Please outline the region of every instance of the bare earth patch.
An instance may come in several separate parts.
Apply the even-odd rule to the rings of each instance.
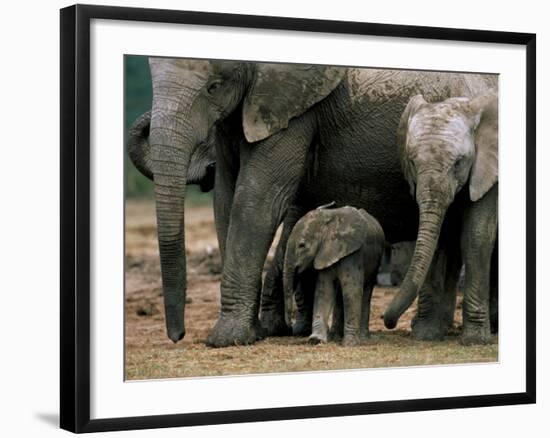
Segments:
[[[213,349],[205,346],[204,341],[217,318],[219,310],[220,261],[211,207],[205,206],[196,207],[186,206],[186,232],[188,279],[188,289],[186,311],[186,337],[176,345],[167,338],[165,331],[154,206],[153,201],[126,201],[125,341],[125,375],[128,380],[165,378],[347,369],[484,362],[498,361],[498,337],[493,337],[491,344],[485,346],[465,347],[459,344],[458,330],[453,330],[444,342],[422,342],[411,339],[409,329],[414,308],[409,309],[401,319],[396,330],[386,331],[381,318],[384,310],[396,292],[395,288],[375,288],[371,308],[370,339],[359,347],[343,347],[339,344],[309,345],[303,337],[268,338],[250,346],[237,346],[221,349]],[[460,301],[455,316],[455,325],[459,327],[461,320]]]

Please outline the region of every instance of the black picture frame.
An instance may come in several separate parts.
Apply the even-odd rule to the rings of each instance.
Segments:
[[[536,316],[535,311],[536,279],[536,203],[535,143],[536,133],[536,34],[336,21],[134,8],[78,5],[61,9],[60,31],[61,145],[61,226],[60,361],[60,427],[76,433],[261,421],[447,409],[536,403]],[[526,391],[516,393],[359,403],[195,413],[117,418],[90,419],[90,161],[90,23],[92,19],[120,20],[298,31],[446,40],[451,41],[500,43],[526,46],[526,137],[527,153],[526,300]]]

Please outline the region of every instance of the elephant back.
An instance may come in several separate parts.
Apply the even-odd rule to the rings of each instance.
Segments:
[[[353,68],[348,70],[346,78],[346,84],[351,102],[362,105],[367,103],[372,104],[382,104],[393,101],[402,101],[404,107],[411,97],[421,93],[429,103],[459,96],[469,97],[474,96],[489,89],[498,87],[498,76],[494,74],[476,74],[429,71],[396,70],[388,69]]]

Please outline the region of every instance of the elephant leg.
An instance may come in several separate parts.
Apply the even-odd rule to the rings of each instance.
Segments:
[[[348,346],[360,345],[361,322],[364,288],[364,267],[362,261],[359,257],[348,256],[339,267],[339,271],[338,276],[342,290],[344,317],[344,331],[342,344]]]
[[[215,176],[214,199],[214,211],[215,223],[222,265],[224,258],[230,217],[238,171],[238,152],[226,147],[225,143],[216,145],[216,157],[217,163]]]
[[[484,197],[469,206],[464,213],[464,222],[461,240],[462,252],[465,265],[465,278],[463,312],[463,324],[462,343],[466,345],[487,343],[490,339],[490,285],[491,263],[497,232],[497,205],[498,189],[495,185]]]
[[[317,278],[318,277],[317,272],[312,269],[309,269],[300,274],[299,285],[295,292],[296,312],[296,318],[294,323],[292,326],[292,334],[295,336],[310,336],[312,329],[312,323],[314,300]]]
[[[352,289],[345,292],[346,286],[343,286],[344,293],[343,294],[344,322],[344,332],[342,344],[346,346],[355,346],[360,344],[361,340],[360,331],[361,333],[361,324],[363,285],[359,286],[353,285]]]
[[[490,326],[492,334],[498,334],[498,238],[497,236],[491,260],[490,287]]]
[[[245,145],[249,153],[246,163],[241,163],[231,210],[221,282],[221,309],[219,317],[207,340],[208,345],[216,347],[252,343],[263,335],[258,316],[263,266],[277,228],[285,214],[288,207],[294,197],[305,167],[307,152],[315,131],[315,121],[311,114],[307,113],[292,121],[287,129],[253,145]]]
[[[336,291],[334,285],[334,279],[331,270],[320,272],[318,276],[316,289],[315,289],[313,309],[312,332],[309,338],[309,342],[314,344],[321,343],[326,343],[328,340],[328,320],[334,306],[336,295]]]
[[[434,256],[431,266],[424,283],[419,292],[418,299],[417,312],[411,323],[412,335],[414,339],[429,341],[442,340],[448,331],[448,322],[444,316],[445,314],[442,309],[447,301],[451,299],[452,295],[445,288],[445,269],[447,262],[447,256],[444,250],[438,248]]]
[[[335,287],[336,287],[336,294],[332,317],[332,321],[329,333],[329,341],[339,342],[342,340],[344,328],[343,300],[341,288],[338,282]]]
[[[274,258],[270,264],[263,285],[261,299],[261,304],[260,321],[268,336],[284,336],[291,335],[292,331],[288,326],[285,320],[285,310],[284,295],[282,275],[286,245],[290,234],[295,224],[305,212],[300,208],[293,204],[288,210],[283,223],[283,228]]]
[[[360,334],[362,339],[366,339],[369,335],[370,310],[371,304],[371,300],[374,286],[376,282],[376,277],[371,279],[366,279],[362,297],[361,316],[361,325]]]
[[[447,246],[447,261],[445,275],[444,295],[441,297],[440,306],[440,312],[442,324],[442,329],[445,330],[445,334],[452,328],[454,323],[459,279],[462,266],[462,260],[460,248],[460,239],[457,238],[452,246]],[[457,231],[458,236],[460,235]]]

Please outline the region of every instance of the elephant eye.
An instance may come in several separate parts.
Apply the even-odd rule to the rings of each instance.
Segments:
[[[306,244],[305,245],[305,241],[301,240],[303,241],[299,241],[298,246],[298,247],[303,248],[304,248]]]
[[[208,85],[207,90],[207,91],[209,94],[213,94],[215,92],[221,87],[222,83],[222,81],[221,80],[217,80]]]
[[[464,157],[463,157],[456,159],[454,166],[455,170],[460,170],[464,161]]]

